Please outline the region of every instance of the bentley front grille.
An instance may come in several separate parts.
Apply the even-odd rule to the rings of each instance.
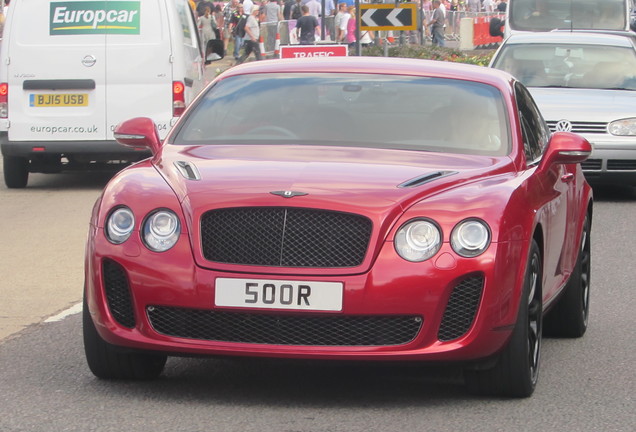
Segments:
[[[372,229],[372,222],[367,218],[356,214],[303,208],[267,207],[247,207],[212,210],[205,213],[201,219],[201,240],[204,256],[208,261],[236,264],[284,267],[335,268],[359,266],[365,257]]]

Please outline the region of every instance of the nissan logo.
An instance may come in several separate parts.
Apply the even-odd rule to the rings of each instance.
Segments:
[[[92,55],[86,55],[82,60],[81,62],[84,66],[89,67],[90,67],[94,66],[96,62],[96,58]]]
[[[571,132],[572,128],[572,125],[570,121],[566,120],[561,120],[556,123],[556,125],[555,130],[559,132]]]

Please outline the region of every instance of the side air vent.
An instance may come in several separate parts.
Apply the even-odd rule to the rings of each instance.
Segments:
[[[201,178],[198,170],[195,165],[189,162],[185,161],[177,161],[173,163],[179,171],[183,177],[189,180],[200,180]]]
[[[407,188],[416,187],[434,180],[445,177],[451,175],[457,174],[457,171],[439,171],[437,172],[429,173],[406,181],[397,186],[400,188]]]

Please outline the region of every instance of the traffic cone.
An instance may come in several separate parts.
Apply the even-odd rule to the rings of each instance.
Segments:
[[[264,41],[262,36],[260,36],[259,39],[259,48],[261,55],[261,56],[265,56],[266,52],[265,53],[265,48]]]
[[[275,41],[274,56],[275,58],[279,58],[280,54],[280,35],[277,31]]]

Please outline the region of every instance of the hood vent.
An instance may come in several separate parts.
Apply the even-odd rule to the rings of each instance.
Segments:
[[[434,180],[445,177],[451,175],[457,174],[457,171],[440,171],[436,172],[430,173],[424,175],[413,178],[402,183],[397,186],[400,188],[406,188],[417,187]]]
[[[195,165],[189,162],[185,161],[177,161],[173,163],[179,171],[183,177],[189,180],[200,180],[201,178],[198,170]]]

